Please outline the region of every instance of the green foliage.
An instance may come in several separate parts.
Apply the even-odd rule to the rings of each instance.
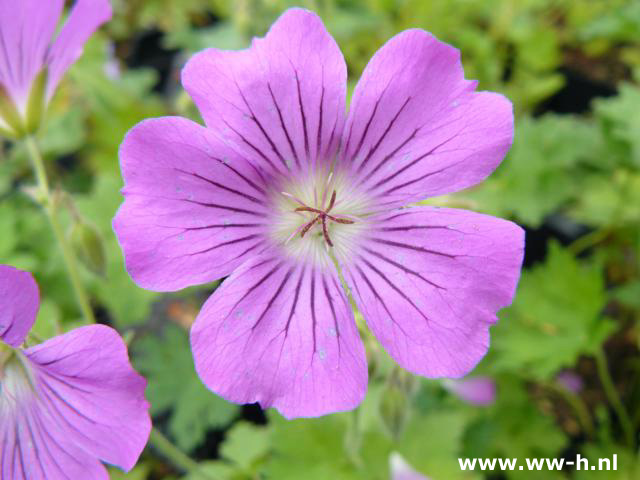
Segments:
[[[498,325],[493,328],[493,350],[495,354],[495,368],[500,371],[519,371],[539,380],[548,379],[561,368],[573,365],[581,354],[593,353],[615,328],[611,320],[599,316],[606,300],[602,272],[598,265],[582,265],[568,252],[555,243],[551,243],[546,262],[523,274],[513,306],[504,312]]]
[[[53,190],[67,191],[70,201],[60,203],[60,218],[67,232],[80,217],[96,228],[90,244],[102,243],[95,267],[104,277],[80,272],[99,318],[126,335],[134,365],[148,380],[147,394],[154,420],[178,447],[194,457],[201,468],[187,472],[152,448],[128,475],[110,467],[111,479],[324,480],[388,480],[391,452],[398,452],[412,467],[432,479],[636,479],[640,475],[636,448],[624,445],[620,423],[590,357],[605,348],[615,389],[639,429],[640,365],[638,359],[640,303],[640,6],[636,0],[585,1],[555,0],[430,0],[243,0],[112,0],[115,18],[87,43],[83,55],[66,76],[47,111],[38,136]],[[270,411],[265,425],[252,424],[247,413],[208,391],[195,374],[187,333],[196,311],[172,311],[166,296],[141,289],[129,278],[111,222],[122,201],[118,149],[126,132],[143,118],[179,114],[201,121],[192,101],[179,85],[179,68],[192,53],[205,48],[238,49],[247,47],[254,35],[263,35],[284,9],[296,5],[317,11],[343,51],[348,68],[350,93],[372,54],[392,36],[407,28],[423,28],[460,49],[466,77],[479,80],[479,89],[502,92],[514,103],[516,115],[514,147],[490,179],[472,189],[434,200],[440,204],[471,209],[512,219],[527,228],[527,263],[513,305],[504,309],[491,332],[490,353],[476,370],[497,380],[497,403],[484,408],[470,406],[441,389],[438,382],[410,376],[411,386],[393,383],[393,363],[368,332],[364,342],[372,362],[367,397],[357,410],[316,419],[287,420]],[[29,345],[78,326],[80,314],[46,218],[36,205],[28,156],[19,142],[0,146],[0,261],[34,272],[41,289],[41,307]],[[461,472],[457,458],[568,458],[577,451],[591,461],[618,454],[618,471],[508,472]],[[563,397],[553,388],[555,375],[568,367],[584,378],[584,391]],[[180,295],[198,308],[212,286],[191,288]],[[596,427],[593,436],[581,424],[581,407]],[[559,104],[574,113],[558,113]],[[592,93],[611,96],[592,99]]]
[[[214,395],[205,388],[195,373],[187,337],[183,330],[175,326],[168,326],[161,335],[145,336],[136,342],[134,351],[136,352],[135,365],[148,380],[147,395],[151,402],[152,415],[171,410],[171,418],[169,422],[169,430],[180,447],[190,451],[202,442],[207,431],[212,428],[221,428],[228,424],[238,413],[238,408]]]

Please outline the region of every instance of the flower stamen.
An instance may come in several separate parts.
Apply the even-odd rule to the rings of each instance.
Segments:
[[[303,206],[294,208],[294,213],[307,212],[316,214],[311,220],[296,230],[287,240],[285,244],[289,242],[299,232],[302,239],[316,224],[320,223],[322,228],[322,234],[328,247],[333,247],[333,243],[329,235],[328,221],[332,221],[341,224],[354,224],[355,220],[350,219],[343,215],[330,215],[329,213],[336,204],[337,193],[333,189],[327,208],[323,210],[326,197],[326,191],[323,195],[323,199],[321,208],[316,208],[310,207],[294,196],[283,191],[282,194],[292,199]]]

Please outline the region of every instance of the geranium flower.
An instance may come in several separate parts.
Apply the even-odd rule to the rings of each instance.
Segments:
[[[496,384],[490,377],[484,376],[477,376],[454,380],[450,379],[445,379],[442,384],[446,389],[460,398],[464,401],[473,405],[480,406],[487,406],[495,403],[496,391]]]
[[[91,34],[103,23],[111,18],[111,8],[108,0],[77,0],[62,28],[56,34],[56,29],[64,8],[65,0],[0,0],[0,133],[12,136],[28,133],[36,128],[46,104],[51,98],[64,73],[81,55],[83,46]]]
[[[129,363],[126,347],[117,332],[107,326],[97,325],[82,327],[26,349],[20,348],[33,324],[39,307],[39,295],[37,285],[30,274],[5,265],[0,265],[0,437],[2,444],[0,455],[0,478],[16,480],[61,480],[78,479],[89,480],[108,479],[108,474],[100,460],[128,470],[133,467],[146,443],[151,426],[147,403],[144,397],[145,380],[133,370]]]
[[[355,90],[349,114],[345,116],[346,66],[339,49],[315,13],[293,8],[282,15],[264,38],[254,40],[250,49],[239,51],[206,50],[192,57],[182,72],[182,82],[202,114],[207,128],[184,118],[168,117],[143,121],[129,132],[120,149],[125,200],[113,222],[131,276],[142,288],[171,291],[229,276],[203,306],[190,333],[197,374],[210,389],[230,401],[276,407],[286,417],[313,416],[356,407],[368,387],[365,353],[344,286],[348,286],[367,323],[389,354],[406,370],[429,377],[459,377],[469,372],[489,348],[489,327],[497,320],[496,311],[512,302],[523,256],[523,230],[509,221],[460,210],[424,206],[400,208],[424,198],[459,190],[479,183],[497,167],[512,142],[513,127],[512,105],[501,94],[473,91],[477,83],[464,80],[458,51],[421,30],[409,30],[394,37],[373,56]]]

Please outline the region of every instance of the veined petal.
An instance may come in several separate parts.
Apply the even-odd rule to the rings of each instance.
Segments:
[[[333,265],[325,267],[288,261],[276,255],[265,254],[248,261],[231,275],[204,305],[191,330],[191,342],[197,372],[207,387],[227,400],[238,403],[259,402],[263,408],[276,407],[286,418],[315,416],[355,408],[364,397],[367,383],[367,371],[365,355],[352,312]]]
[[[430,377],[461,377],[470,371],[485,354],[489,345],[489,328],[497,319],[495,312],[511,303],[519,277],[524,247],[524,232],[519,226],[501,219],[460,210],[425,207],[417,207],[386,213],[374,218],[368,238],[361,240],[362,247],[358,256],[349,263],[343,263],[345,278],[368,324],[382,345],[401,366],[415,373]]]
[[[12,360],[8,367],[24,371],[4,370],[3,389],[0,399],[0,437],[3,442],[1,461],[2,478],[37,480],[107,479],[108,475],[100,460],[128,470],[133,467],[146,443],[151,426],[147,403],[144,397],[145,380],[131,368],[123,341],[113,329],[99,324],[80,328],[25,351],[21,366]]]
[[[24,108],[32,81],[45,64],[46,53],[64,5],[64,0],[49,0],[45,1],[37,0],[0,0],[0,83],[4,86],[20,109]]]
[[[14,347],[21,346],[35,321],[39,306],[39,293],[37,284],[30,273],[5,265],[0,265],[0,340]]]
[[[177,117],[166,117],[143,121],[129,132],[120,149],[120,162],[125,185],[122,192],[126,199],[112,223],[124,253],[127,269],[135,281],[141,286],[152,290],[169,291],[214,280],[229,274],[252,254],[258,253],[264,246],[267,205],[264,174],[215,138],[209,130],[189,120]]]
[[[342,155],[346,163],[351,162],[354,173],[370,193],[379,198],[378,203],[388,207],[399,206],[433,196],[460,190],[479,183],[495,169],[511,145],[513,134],[513,116],[511,103],[501,95],[489,92],[474,92],[476,83],[465,80],[458,50],[437,40],[427,32],[420,30],[408,30],[392,38],[371,59],[356,87],[345,131],[345,138]]]
[[[241,51],[206,50],[192,57],[183,70],[182,83],[197,105],[208,127],[222,134],[226,141],[248,158],[254,158],[274,171],[305,170],[316,163],[330,160],[340,138],[344,121],[346,86],[346,65],[337,44],[325,29],[319,17],[310,11],[296,8],[287,11],[273,24],[266,37],[253,40],[251,48]]]
[[[64,73],[82,54],[83,46],[94,31],[102,24],[110,19],[113,14],[109,0],[76,0],[67,20],[52,46],[47,58],[47,62],[49,69],[49,78],[47,86],[47,98],[51,98],[55,89]],[[43,2],[36,2],[40,5]]]

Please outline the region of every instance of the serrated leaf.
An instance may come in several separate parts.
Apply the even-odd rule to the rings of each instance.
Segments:
[[[270,448],[270,441],[269,430],[265,427],[259,427],[245,422],[241,422],[234,425],[231,430],[227,432],[226,438],[221,448],[221,456],[236,464],[238,466],[245,470],[249,470],[254,463],[266,455]]]
[[[492,330],[492,352],[495,368],[500,371],[520,371],[539,379],[550,379],[559,369],[573,365],[580,354],[590,354],[614,330],[614,323],[600,315],[606,301],[603,274],[598,264],[583,264],[575,259],[567,250],[552,241],[545,263],[523,273],[513,305],[502,312],[500,321]]]
[[[581,192],[577,177],[581,176],[579,165],[594,162],[594,156],[601,147],[601,141],[596,127],[575,117],[547,115],[538,119],[524,119],[517,123],[514,144],[508,156],[495,174],[476,190],[465,194],[478,202],[481,210],[504,216],[514,215],[519,221],[532,226],[538,226],[545,217],[562,207]]]
[[[151,411],[153,415],[170,410],[169,431],[181,448],[188,451],[200,444],[209,429],[222,427],[229,423],[238,413],[238,407],[222,399],[206,389],[196,374],[186,332],[177,326],[168,325],[161,336],[152,336],[144,337],[134,345],[134,364],[148,380],[147,397],[151,403]]]

